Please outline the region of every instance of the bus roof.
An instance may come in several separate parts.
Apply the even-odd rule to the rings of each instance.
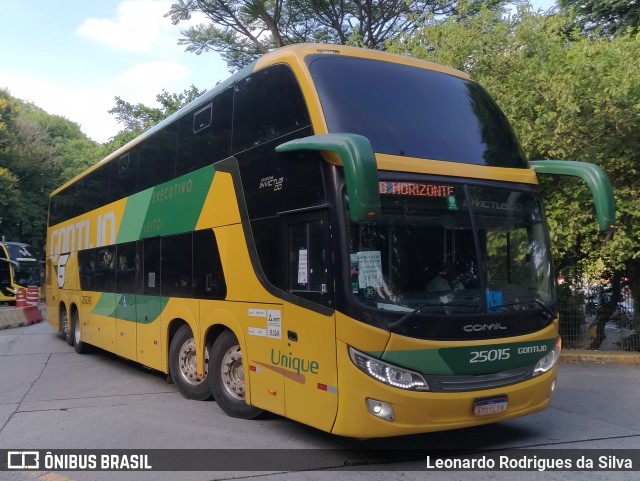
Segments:
[[[467,74],[458,70],[430,62],[402,55],[368,49],[340,45],[324,44],[294,44],[273,51],[266,54],[224,80],[173,114],[141,134],[103,159],[68,181],[53,191],[53,195],[64,189],[105,163],[116,158],[136,145],[181,117],[198,105],[202,104],[214,97],[224,90],[245,78],[254,72],[271,65],[279,63],[287,63],[293,65],[303,65],[305,56],[322,54],[339,55],[355,57],[401,64],[432,70],[466,79],[471,79]]]

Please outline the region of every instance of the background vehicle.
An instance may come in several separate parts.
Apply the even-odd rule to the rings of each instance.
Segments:
[[[442,430],[499,421],[539,411],[548,405],[554,386],[560,345],[549,237],[534,170],[526,160],[504,116],[482,88],[461,72],[405,57],[346,47],[299,45],[275,51],[252,64],[52,194],[47,249],[47,306],[49,323],[82,353],[90,343],[169,374],[184,395],[198,400],[213,396],[225,413],[247,419],[267,410],[333,433],[364,438]],[[608,179],[596,167],[576,162],[543,162],[533,165],[540,171],[583,176],[593,190],[602,230],[611,228],[613,203]],[[451,290],[427,291],[434,267],[443,261],[455,262],[465,273]]]
[[[28,244],[17,242],[9,242],[3,240],[0,244],[0,302],[15,303],[16,291],[19,288],[26,288],[30,286],[40,286],[40,267],[39,263],[30,253]]]

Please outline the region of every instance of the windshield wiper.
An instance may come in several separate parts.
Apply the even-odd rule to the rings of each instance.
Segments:
[[[526,305],[530,303],[534,303],[538,305],[546,314],[548,314],[551,319],[555,318],[556,315],[554,311],[548,307],[548,306],[538,299],[531,299],[512,303],[489,307],[489,311],[495,311],[501,308],[506,307],[510,307],[521,306]]]
[[[417,307],[411,311],[400,317],[400,318],[389,325],[389,331],[393,331],[396,328],[403,324],[405,320],[411,317],[420,312],[423,308],[428,307],[443,306],[443,303],[434,303],[428,302],[430,303],[425,303],[421,304]]]

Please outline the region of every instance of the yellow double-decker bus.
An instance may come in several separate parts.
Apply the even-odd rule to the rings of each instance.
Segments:
[[[341,46],[295,45],[267,54],[57,190],[51,195],[47,241],[47,318],[80,354],[92,345],[170,375],[180,392],[190,399],[214,399],[226,414],[248,420],[266,410],[334,434],[363,438],[391,436],[450,429],[505,420],[542,410],[551,402],[560,348],[554,277],[547,226],[537,186],[536,171],[583,176],[593,191],[602,230],[611,229],[614,208],[609,182],[598,168],[577,162],[527,162],[503,114],[483,89],[464,73],[407,57]]]

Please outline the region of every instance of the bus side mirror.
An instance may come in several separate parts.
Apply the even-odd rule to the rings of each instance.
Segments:
[[[311,136],[293,140],[277,146],[275,150],[280,153],[303,151],[315,151],[336,153],[343,167],[349,203],[350,217],[355,222],[360,222],[380,214],[380,198],[376,158],[370,143],[366,137],[355,134],[325,134]]]
[[[615,201],[613,195],[613,191],[608,177],[601,168],[596,165],[584,162],[577,161],[555,160],[538,160],[529,162],[537,174],[567,175],[578,177],[586,183],[592,194],[595,206],[596,214],[598,220],[600,231],[612,237],[615,230]]]

